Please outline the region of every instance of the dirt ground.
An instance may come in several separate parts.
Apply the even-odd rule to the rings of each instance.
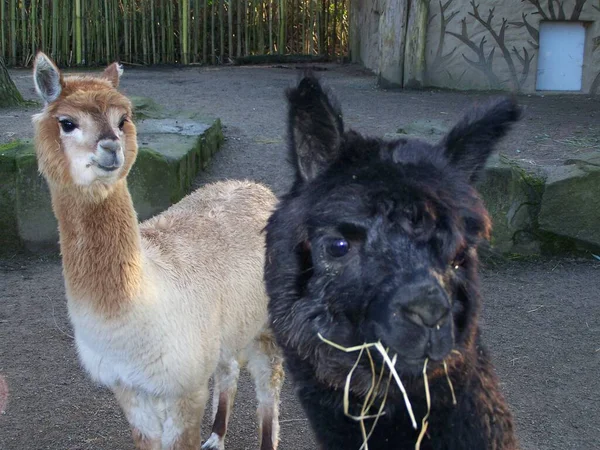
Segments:
[[[586,449],[599,448],[600,426],[600,261],[591,258],[489,262],[483,270],[484,315],[482,325],[484,339],[491,350],[504,390],[516,417],[519,435],[524,449]],[[127,449],[132,447],[126,421],[109,393],[89,381],[78,364],[67,314],[59,258],[16,255],[0,259],[0,374],[9,382],[9,404],[0,418],[0,450],[31,449]],[[280,195],[291,182],[284,149],[285,107],[283,92],[298,76],[294,67],[229,67],[221,68],[153,69],[127,69],[121,85],[127,94],[149,96],[169,108],[183,108],[222,118],[227,140],[208,170],[197,178],[197,185],[225,178],[249,178],[267,183]],[[491,94],[432,91],[382,91],[375,88],[375,78],[356,68],[324,65],[320,74],[342,103],[347,125],[362,132],[382,135],[420,118],[450,123],[470,104]],[[558,164],[580,152],[597,151],[600,146],[599,102],[586,96],[525,96],[518,98],[526,107],[526,117],[500,149],[506,154],[538,164]],[[229,449],[256,449],[255,399],[249,377],[243,375],[227,441]],[[281,449],[314,449],[313,438],[289,382],[283,387]],[[37,108],[0,111],[0,143],[15,137],[31,137],[30,116]],[[34,99],[30,71],[12,70],[11,74],[25,98]]]

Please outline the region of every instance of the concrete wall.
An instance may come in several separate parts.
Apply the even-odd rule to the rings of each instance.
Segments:
[[[384,84],[408,86],[432,86],[459,89],[499,89],[523,92],[535,92],[540,22],[544,20],[575,21],[585,22],[586,28],[582,89],[582,93],[600,93],[600,0],[539,1],[535,0],[450,0],[434,1],[412,0],[351,0],[351,58],[377,73]],[[411,45],[419,31],[419,21],[413,22],[410,17],[418,17],[414,10],[428,8],[427,13],[425,43],[421,45]],[[390,24],[389,11],[395,14],[395,23]]]

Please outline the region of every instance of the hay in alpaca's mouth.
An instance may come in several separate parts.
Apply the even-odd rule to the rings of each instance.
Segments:
[[[390,358],[388,352],[379,341],[375,343],[366,343],[352,347],[345,347],[328,340],[318,333],[318,337],[325,343],[337,349],[348,353],[359,352],[357,359],[346,377],[343,400],[344,414],[348,417],[359,422],[363,441],[359,450],[369,450],[368,442],[374,431],[380,417],[385,414],[384,410],[390,385],[393,377],[403,395],[404,400],[413,428],[417,431],[417,425],[411,403],[405,388],[395,368],[397,354]],[[371,385],[366,395],[359,416],[350,414],[349,405],[350,384],[354,373],[365,351],[368,357],[371,369]],[[431,401],[427,371],[428,358],[425,358],[422,372],[426,399],[427,411],[421,422],[421,428],[415,446],[415,450],[420,450],[420,446],[428,428],[431,405]],[[375,414],[368,414],[373,406],[380,391],[383,377],[386,367],[388,368],[389,374],[380,406]],[[374,348],[378,351],[383,359],[384,363],[379,374],[377,373],[370,349]],[[454,389],[449,375],[446,361],[444,360],[443,365],[447,381],[452,395],[453,405],[457,405]],[[364,422],[369,419],[373,419],[373,423],[368,433]]]

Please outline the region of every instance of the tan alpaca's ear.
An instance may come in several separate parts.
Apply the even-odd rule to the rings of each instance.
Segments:
[[[112,86],[116,88],[118,87],[120,78],[123,73],[123,67],[119,63],[115,62],[111,64],[103,71],[102,76],[104,78],[111,82]]]
[[[47,55],[40,51],[36,56],[34,63],[33,74],[34,83],[36,91],[45,103],[48,104],[56,100],[60,95],[63,85],[62,75],[57,67]]]

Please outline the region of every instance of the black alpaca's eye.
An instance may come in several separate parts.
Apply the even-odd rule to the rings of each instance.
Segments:
[[[347,254],[349,250],[349,243],[345,239],[339,238],[331,241],[327,246],[327,252],[333,257],[338,258],[343,256]]]
[[[77,126],[73,121],[72,121],[68,119],[60,119],[59,122],[63,131],[66,133],[70,133],[71,132],[78,127]]]
[[[120,121],[118,127],[122,132],[124,125],[127,120],[126,116],[125,118],[124,116]]]
[[[463,266],[465,261],[465,251],[460,251],[454,258],[451,262],[450,264],[452,268],[456,270]]]

